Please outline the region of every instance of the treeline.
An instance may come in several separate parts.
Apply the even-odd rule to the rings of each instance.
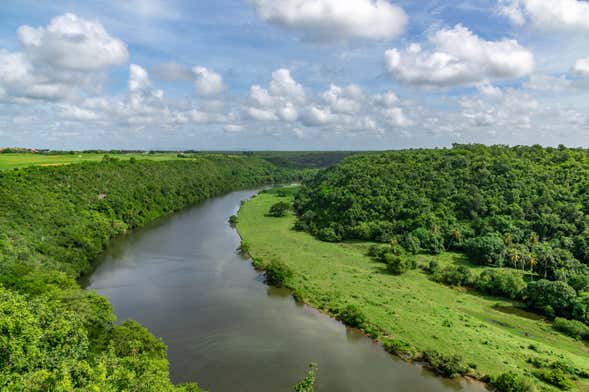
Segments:
[[[305,183],[295,202],[295,208],[299,217],[298,228],[307,230],[325,241],[338,241],[348,239],[372,240],[392,244],[408,254],[422,253],[437,254],[447,250],[465,252],[474,263],[494,267],[508,267],[522,271],[532,282],[522,292],[530,307],[548,315],[573,318],[589,324],[589,151],[582,149],[557,148],[466,145],[455,145],[452,149],[410,150],[349,157],[336,166],[323,171],[315,178]],[[391,270],[409,268],[398,256],[388,256]]]
[[[122,161],[106,157],[102,162],[55,167],[32,168],[0,173],[0,336],[0,389],[14,391],[111,391],[130,390],[153,391],[198,391],[196,384],[175,386],[170,383],[165,345],[137,323],[129,321],[117,326],[111,306],[103,297],[80,289],[76,279],[92,270],[93,261],[113,237],[172,212],[225,192],[276,182],[298,181],[298,173],[279,168],[259,158],[215,155],[205,155],[195,159],[157,162],[140,160]]]

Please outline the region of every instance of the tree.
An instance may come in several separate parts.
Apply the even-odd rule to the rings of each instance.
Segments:
[[[269,211],[268,215],[274,217],[282,217],[286,216],[288,212],[291,208],[291,205],[287,202],[282,201],[272,205]]]

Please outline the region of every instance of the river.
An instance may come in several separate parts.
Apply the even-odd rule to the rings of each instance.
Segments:
[[[444,380],[417,366],[406,363],[391,356],[372,340],[307,306],[296,304],[287,291],[266,286],[249,261],[235,252],[240,242],[238,234],[228,223],[228,218],[237,212],[241,201],[253,196],[257,191],[241,191],[212,199],[115,240],[101,258],[97,268],[88,281],[88,288],[108,297],[120,321],[130,318],[137,320],[167,344],[171,376],[174,382],[196,381],[210,392],[271,392],[292,391],[292,386],[305,375],[308,362],[316,362],[319,368],[315,390],[322,392],[439,391],[484,391],[479,383],[470,384],[464,380]]]

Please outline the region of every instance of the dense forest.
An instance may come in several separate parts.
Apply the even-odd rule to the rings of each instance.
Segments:
[[[295,208],[299,217],[297,228],[307,230],[324,241],[371,240],[387,244],[373,249],[371,254],[387,264],[391,273],[400,273],[414,266],[406,256],[419,253],[438,254],[448,250],[462,252],[474,263],[496,268],[474,277],[466,266],[450,266],[442,270],[433,263],[428,269],[434,279],[445,284],[471,286],[487,293],[522,300],[532,309],[558,319],[561,330],[581,337],[589,335],[583,323],[589,324],[589,151],[582,149],[530,147],[455,145],[452,149],[410,150],[350,157],[305,183],[295,201]]]
[[[92,270],[94,260],[112,238],[170,213],[208,198],[226,192],[270,183],[297,181],[300,174],[276,166],[260,158],[216,155],[201,155],[193,159],[158,162],[134,159],[122,161],[106,157],[102,162],[38,168],[29,168],[0,172],[0,354],[0,389],[14,391],[118,391],[123,390],[146,391],[198,391],[196,384],[175,386],[170,383],[165,345],[136,322],[128,321],[117,325],[111,306],[102,296],[81,289],[76,279]]]

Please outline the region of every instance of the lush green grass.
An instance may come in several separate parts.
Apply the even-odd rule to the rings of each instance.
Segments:
[[[71,164],[76,163],[98,161],[102,160],[105,154],[91,153],[59,154],[60,155],[28,153],[7,153],[5,154],[0,154],[0,170],[18,168],[32,166],[53,166]],[[109,156],[123,160],[127,160],[132,158],[141,159],[158,160],[156,161],[179,159],[176,153],[146,154],[109,154]]]
[[[474,364],[481,375],[496,375],[509,370],[529,374],[533,368],[527,361],[530,357],[548,358],[552,360],[567,359],[579,368],[589,370],[589,346],[554,331],[547,321],[517,309],[517,303],[496,298],[486,297],[464,290],[453,289],[431,281],[421,270],[413,270],[401,276],[387,274],[382,264],[376,262],[366,255],[370,243],[362,242],[333,244],[319,241],[306,233],[292,230],[295,219],[293,215],[283,218],[265,216],[271,205],[286,198],[274,194],[261,194],[244,204],[239,214],[238,229],[253,258],[267,262],[279,259],[295,273],[286,283],[306,302],[322,310],[339,309],[348,304],[356,304],[362,309],[371,324],[379,331],[379,341],[391,338],[402,339],[418,351],[434,349],[446,354],[460,354],[466,362]],[[464,262],[461,255],[447,253],[439,256],[418,256],[421,263],[436,257],[443,263]],[[589,389],[589,384],[578,384],[581,390]]]

